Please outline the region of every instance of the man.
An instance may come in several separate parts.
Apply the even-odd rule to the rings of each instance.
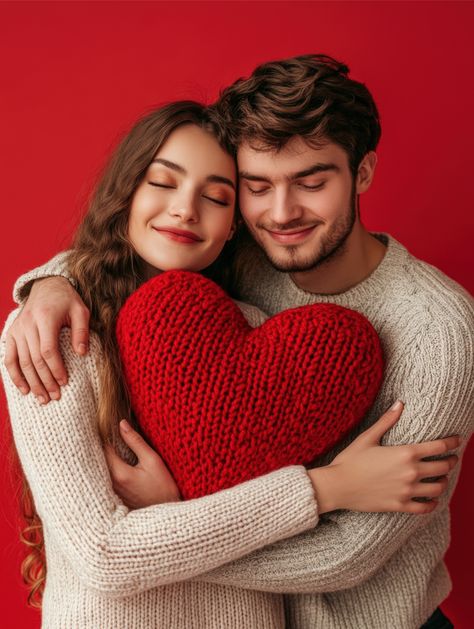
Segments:
[[[322,55],[309,55],[259,66],[249,79],[238,81],[224,91],[216,107],[226,120],[238,150],[241,210],[251,238],[243,239],[246,255],[237,261],[239,296],[272,314],[288,308],[318,302],[331,302],[360,311],[371,321],[381,337],[386,359],[385,382],[375,404],[358,431],[366,429],[397,398],[405,400],[405,411],[385,442],[391,444],[423,441],[459,433],[467,441],[472,431],[474,398],[472,387],[473,307],[468,295],[441,272],[411,256],[404,247],[389,236],[371,234],[361,225],[358,196],[370,188],[374,175],[380,127],[376,105],[365,86],[348,78],[348,67]],[[452,586],[442,558],[449,544],[449,500],[458,477],[455,472],[437,509],[423,517],[392,513],[331,512],[314,530],[263,549],[200,577],[204,580],[258,590],[284,593],[288,627],[301,629],[331,628],[378,629],[387,628],[452,627],[437,608]],[[12,327],[8,340],[8,367],[17,386],[47,399],[59,396],[59,386],[67,377],[57,350],[56,336],[61,325],[71,325],[77,352],[87,349],[87,314],[80,299],[64,279],[51,278],[35,285],[28,305]],[[50,275],[67,275],[60,257],[20,279],[15,292],[17,300],[25,298],[33,280]],[[349,439],[326,457],[328,463],[348,443]]]

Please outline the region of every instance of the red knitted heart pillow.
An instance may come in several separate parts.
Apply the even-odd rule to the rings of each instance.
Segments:
[[[368,321],[358,313],[332,304],[306,306],[282,312],[254,330],[248,325],[240,310],[221,288],[201,275],[184,271],[171,271],[159,275],[143,285],[127,300],[117,319],[117,337],[134,412],[145,435],[167,464],[185,500],[209,494],[290,464],[307,464],[332,447],[363,417],[373,402],[382,380],[383,360],[378,336]]]

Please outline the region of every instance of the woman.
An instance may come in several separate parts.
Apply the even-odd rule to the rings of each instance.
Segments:
[[[401,499],[401,495],[437,497],[445,487],[445,482],[427,486],[420,478],[445,475],[457,459],[400,467],[401,455],[411,449],[419,459],[457,446],[455,438],[422,445],[387,448],[373,447],[401,413],[401,406],[386,415],[334,460],[338,464],[307,471],[301,466],[290,466],[207,497],[181,502],[173,480],[157,457],[155,485],[160,493],[138,503],[151,505],[131,512],[113,492],[102,443],[114,442],[128,461],[133,460],[117,434],[117,420],[129,414],[120,372],[114,329],[117,313],[124,301],[142,282],[157,272],[173,268],[201,271],[224,284],[228,243],[236,227],[234,211],[237,181],[234,160],[224,135],[209,110],[193,102],[171,104],[150,114],[136,125],[119,146],[99,184],[68,259],[69,270],[91,312],[93,334],[89,356],[80,358],[71,351],[68,329],[61,332],[62,348],[70,379],[59,400],[43,406],[32,395],[22,396],[8,378],[3,364],[6,332],[18,312],[11,313],[2,336],[2,369],[17,450],[34,499],[29,530],[42,531],[48,568],[43,601],[43,627],[148,627],[284,627],[284,614],[281,596],[220,586],[192,579],[256,549],[308,530],[317,524],[318,516],[332,509],[394,510],[425,514],[436,506]],[[42,587],[44,568],[39,539],[27,577],[34,590]],[[254,308],[241,303],[242,311],[252,325],[262,322],[262,314]],[[412,468],[417,470],[415,483],[402,480]]]

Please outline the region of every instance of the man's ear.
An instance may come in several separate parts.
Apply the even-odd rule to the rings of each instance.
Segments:
[[[373,151],[369,151],[360,162],[356,178],[356,193],[359,194],[365,192],[370,186],[374,177],[377,160],[377,154]]]

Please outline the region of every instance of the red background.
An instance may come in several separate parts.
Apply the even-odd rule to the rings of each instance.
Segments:
[[[383,129],[377,176],[371,191],[362,200],[363,219],[370,229],[391,232],[415,254],[437,266],[470,290],[474,289],[472,246],[473,187],[471,169],[474,104],[472,78],[474,4],[459,2],[113,2],[5,3],[0,4],[0,57],[2,61],[1,143],[1,266],[0,319],[11,309],[10,289],[15,277],[67,246],[79,212],[106,155],[116,138],[137,116],[154,105],[179,97],[213,100],[222,86],[247,73],[261,61],[310,52],[325,52],[349,63],[353,77],[367,83],[380,107]],[[474,449],[471,444],[453,503],[453,540],[447,558],[455,589],[443,607],[461,629],[473,626],[469,608],[473,542],[470,532],[474,523],[468,480],[474,469]],[[14,503],[4,468],[4,498],[0,515],[3,627],[39,628],[39,615],[27,609],[18,571],[19,557]],[[1,398],[2,424],[7,415]]]

